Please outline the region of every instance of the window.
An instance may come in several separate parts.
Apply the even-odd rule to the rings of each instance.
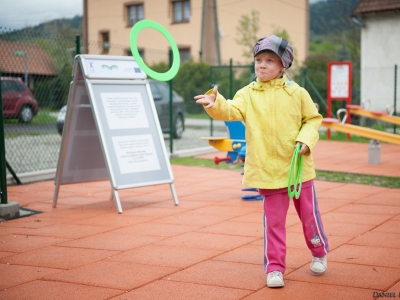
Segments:
[[[181,63],[182,63],[186,62],[190,60],[190,49],[188,48],[179,48],[180,59]]]
[[[13,91],[12,87],[9,81],[3,81],[2,79],[1,84],[1,89],[2,93],[6,93],[11,92]]]
[[[144,60],[144,50],[142,49],[138,49],[139,54],[142,59]],[[131,49],[126,49],[125,52],[127,56],[132,56],[132,52]]]
[[[107,54],[109,52],[110,44],[109,32],[107,31],[105,32],[101,32],[100,35],[101,33],[102,50],[102,54]]]
[[[128,12],[128,25],[131,26],[132,26],[139,21],[144,19],[144,15],[143,4],[137,4],[133,5],[127,6]]]
[[[6,81],[1,81],[1,85],[2,93],[15,92],[21,92],[25,91],[25,88],[19,83],[13,80],[4,80]]]
[[[173,4],[173,9],[174,23],[180,23],[189,22],[190,16],[190,1],[175,1],[171,3]]]
[[[25,90],[24,86],[19,83],[15,81],[11,81],[13,82],[10,82],[12,87],[12,90],[17,92],[21,92],[25,91]]]
[[[157,86],[160,94],[161,94],[162,98],[167,99],[169,99],[169,94],[170,92],[169,85],[160,83],[156,83]]]
[[[161,93],[158,88],[155,82],[151,81],[150,82],[150,87],[152,94],[153,98],[155,101],[163,99],[162,98],[162,97]]]

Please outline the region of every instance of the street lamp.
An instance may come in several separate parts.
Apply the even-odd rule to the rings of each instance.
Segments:
[[[27,51],[14,50],[16,51],[13,52],[14,56],[23,56],[24,58],[24,64],[25,78],[24,80],[26,85],[28,86],[28,73],[27,56]]]

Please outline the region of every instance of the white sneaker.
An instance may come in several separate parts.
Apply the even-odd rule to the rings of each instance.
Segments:
[[[267,275],[267,286],[270,287],[274,288],[277,287],[283,287],[284,285],[283,277],[282,272],[274,270],[276,271],[269,272]]]
[[[312,257],[312,261],[310,267],[310,268],[313,273],[313,274],[318,276],[324,274],[327,268],[327,257],[326,255],[322,257]]]

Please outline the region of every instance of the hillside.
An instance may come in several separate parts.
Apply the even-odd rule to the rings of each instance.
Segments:
[[[65,36],[74,36],[82,34],[82,16],[77,15],[73,18],[68,19],[64,18],[60,19],[56,19],[46,22],[42,23],[38,25],[8,32],[2,35],[3,39],[12,38],[12,36],[16,34],[19,35],[23,35],[27,34],[35,36],[37,35],[52,36],[50,35]]]
[[[340,34],[344,31],[351,30],[354,26],[349,16],[356,5],[358,4],[359,0],[325,0],[310,5],[310,36],[311,40],[317,36],[326,35],[336,35]]]

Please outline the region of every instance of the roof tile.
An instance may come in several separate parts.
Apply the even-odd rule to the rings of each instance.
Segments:
[[[400,9],[400,0],[360,0],[356,7],[353,10],[353,14],[364,14],[380,12],[399,11]]]
[[[1,54],[0,59],[0,71],[3,73],[11,73],[20,74],[25,72],[24,57],[23,55],[16,55],[18,50],[20,52],[26,51],[27,55],[27,61],[28,73],[34,75],[42,75],[53,76],[57,75],[53,62],[51,58],[40,46],[13,42],[2,40],[0,40],[0,50]]]

